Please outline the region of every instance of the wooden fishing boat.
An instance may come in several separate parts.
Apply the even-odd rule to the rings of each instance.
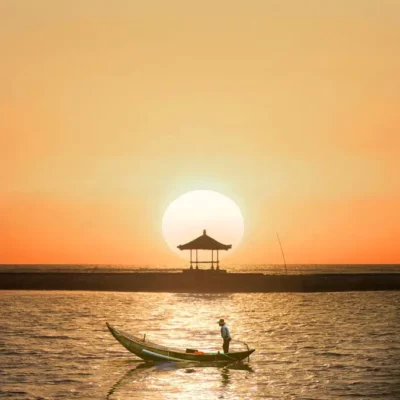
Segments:
[[[109,330],[116,340],[123,345],[126,349],[145,361],[172,361],[205,362],[225,362],[225,363],[241,361],[249,357],[255,350],[247,347],[247,350],[238,352],[223,353],[219,352],[204,352],[191,349],[181,350],[160,345],[158,345],[147,340],[145,336],[141,338],[131,335],[116,329],[107,323],[106,324]]]

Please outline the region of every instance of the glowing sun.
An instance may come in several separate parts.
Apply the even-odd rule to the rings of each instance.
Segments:
[[[169,247],[176,253],[184,258],[188,259],[189,255],[187,251],[180,251],[177,246],[188,242],[202,235],[204,229],[207,230],[207,235],[224,244],[232,244],[232,250],[220,252],[220,258],[232,252],[238,245],[244,233],[244,222],[243,217],[239,208],[235,202],[229,198],[217,192],[208,190],[196,190],[187,193],[179,197],[169,205],[164,214],[162,222],[162,228],[163,236]]]

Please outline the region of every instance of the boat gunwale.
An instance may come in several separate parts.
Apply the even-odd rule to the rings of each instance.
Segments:
[[[182,349],[180,349],[157,344],[151,341],[144,340],[139,338],[139,337],[132,335],[120,330],[119,330],[112,327],[111,328],[120,335],[131,341],[136,343],[141,346],[151,349],[151,348],[159,350],[167,351],[171,351],[181,353],[188,354]]]

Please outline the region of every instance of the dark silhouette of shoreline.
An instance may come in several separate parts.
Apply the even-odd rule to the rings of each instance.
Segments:
[[[93,273],[71,272],[6,272],[0,273],[0,290],[60,290],[150,292],[204,292],[299,292],[322,292],[400,290],[400,273],[327,274],[281,275],[272,275],[257,273],[221,273],[209,271],[185,271],[184,273],[149,272],[134,273],[105,273],[101,272]]]

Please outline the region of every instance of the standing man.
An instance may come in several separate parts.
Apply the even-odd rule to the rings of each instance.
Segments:
[[[231,339],[230,333],[229,330],[224,321],[224,319],[220,319],[218,323],[221,328],[221,335],[223,339],[223,349],[224,353],[228,353],[229,351],[229,346]]]

